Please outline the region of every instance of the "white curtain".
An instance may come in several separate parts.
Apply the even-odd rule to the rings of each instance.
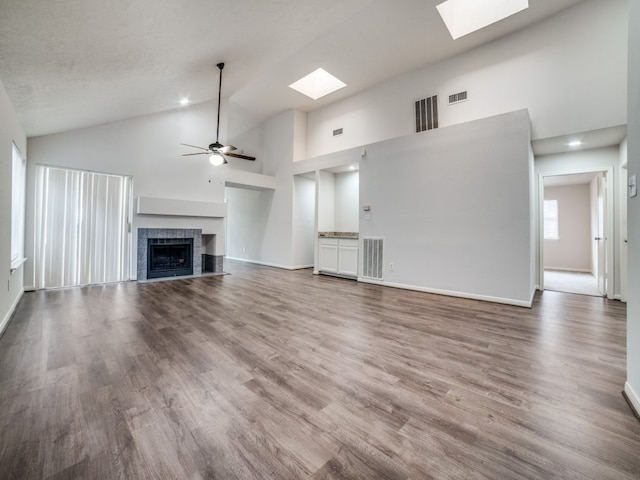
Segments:
[[[131,177],[64,169],[56,167],[37,166],[36,179],[36,288],[48,288],[129,280],[130,236],[129,222],[131,210]]]

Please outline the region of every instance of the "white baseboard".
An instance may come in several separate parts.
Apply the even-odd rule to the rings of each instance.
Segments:
[[[312,264],[306,265],[290,266],[260,261],[240,258],[234,257],[225,257],[225,259],[260,265],[265,266],[283,269],[290,270],[296,270],[301,269],[312,268],[315,266]]]
[[[640,419],[640,396],[636,393],[628,382],[625,382],[624,391],[625,396],[634,411],[635,416]]]
[[[37,290],[35,286],[33,285],[31,286],[25,286],[24,288],[24,292],[33,292]]]
[[[585,273],[593,274],[593,272],[589,269],[570,268],[562,267],[545,266],[544,269],[546,270],[570,272]]]
[[[367,283],[396,288],[423,292],[447,296],[477,300],[517,306],[521,307],[532,308],[533,294],[530,301],[526,301],[506,298],[481,295],[452,291],[429,288],[417,286],[386,282],[362,277],[358,277],[359,282]]]
[[[536,292],[540,289],[537,287],[538,286],[534,287],[531,293],[529,303],[528,308],[531,308],[533,304],[534,298],[536,294]]]
[[[24,290],[22,290],[17,297],[7,313],[0,324],[0,336],[2,336],[10,321],[14,313],[16,308],[24,293]]]

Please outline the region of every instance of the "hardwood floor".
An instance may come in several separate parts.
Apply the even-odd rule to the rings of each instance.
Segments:
[[[311,274],[309,270],[292,272],[228,261],[229,275],[147,283],[128,283],[25,294],[0,344],[0,478],[5,479],[205,479],[635,479],[640,478],[640,426],[620,393],[625,380],[625,304],[600,298],[544,292],[530,309],[404,291]]]

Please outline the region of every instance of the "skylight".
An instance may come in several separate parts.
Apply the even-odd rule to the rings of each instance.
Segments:
[[[456,39],[468,34],[474,32],[526,9],[529,7],[528,0],[448,0],[438,5],[437,8],[453,39]]]
[[[320,67],[318,69],[290,85],[289,87],[315,100],[340,89],[346,86],[346,84]]]

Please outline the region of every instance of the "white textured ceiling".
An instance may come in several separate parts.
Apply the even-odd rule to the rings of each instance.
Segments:
[[[217,98],[217,63],[224,60],[223,96],[259,121],[291,107],[307,111],[346,97],[392,77],[454,55],[524,27],[583,0],[531,0],[529,10],[453,42],[435,7],[441,0],[113,0],[0,0],[0,77],[29,137],[91,126],[175,108],[179,99],[187,95],[195,104]],[[288,88],[289,84],[321,66],[347,83],[348,87],[315,102]]]

